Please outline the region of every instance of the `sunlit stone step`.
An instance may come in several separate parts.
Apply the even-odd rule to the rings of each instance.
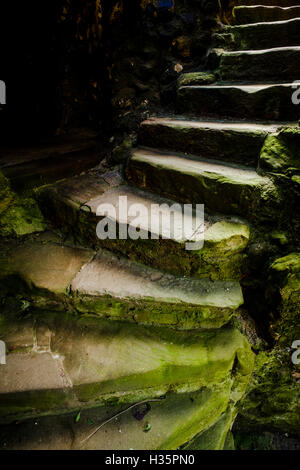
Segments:
[[[277,195],[273,184],[268,178],[258,175],[255,170],[237,164],[226,164],[222,162],[172,153],[165,153],[149,149],[137,149],[129,162],[126,173],[128,181],[145,189],[150,189],[166,196],[173,197],[184,202],[203,204],[209,210],[226,214],[234,214],[258,221],[259,219],[272,218],[272,207],[280,202],[276,200]]]
[[[259,124],[244,122],[196,120],[164,118],[153,118],[143,122],[140,127],[139,140],[139,144],[142,146],[162,149],[168,151],[173,151],[197,155],[202,157],[228,161],[256,166],[257,164],[261,147],[266,136],[270,133],[275,132],[277,128],[277,124]],[[190,101],[187,96],[184,103],[181,102],[184,111],[189,105]]]
[[[116,187],[111,187],[98,175],[85,175],[41,189],[38,194],[39,203],[46,217],[67,234],[73,236],[88,246],[100,246],[145,264],[179,274],[216,279],[240,279],[242,271],[246,268],[244,251],[249,241],[249,228],[246,222],[235,217],[215,216],[204,213],[204,226],[202,219],[199,221],[194,212],[173,200],[164,198],[146,191],[119,183]],[[111,207],[110,219],[116,228],[116,239],[99,239],[96,230],[101,219],[99,210],[107,204]],[[135,216],[132,212],[133,209],[143,211],[138,220],[139,230],[138,239],[133,239],[129,233],[136,233]],[[195,242],[204,240],[204,248],[194,246]],[[192,243],[191,249],[187,249],[190,240]],[[120,239],[120,232],[127,234]],[[192,227],[192,238],[190,227]]]

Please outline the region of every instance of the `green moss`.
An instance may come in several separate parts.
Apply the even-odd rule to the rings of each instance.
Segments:
[[[20,236],[36,232],[39,232],[44,230],[46,226],[43,217],[35,200],[31,198],[22,198],[16,195],[11,189],[8,181],[0,171],[0,236],[8,236],[13,235]]]
[[[133,324],[107,321],[92,317],[79,317],[71,313],[55,312],[31,312],[22,319],[18,318],[18,329],[14,329],[15,317],[7,319],[0,336],[5,340],[10,336],[10,344],[19,346],[28,341],[24,328],[35,330],[36,347],[42,346],[49,336],[46,332],[51,332],[51,352],[56,357],[63,358],[63,373],[72,381],[73,387],[55,391],[36,390],[30,391],[30,376],[24,387],[24,392],[3,395],[1,414],[3,418],[12,419],[24,410],[24,416],[48,412],[52,413],[65,407],[75,408],[80,402],[84,408],[112,401],[119,404],[131,403],[152,397],[157,397],[172,392],[178,394],[195,392],[205,388],[215,397],[213,407],[216,419],[227,408],[229,400],[232,405],[237,402],[243,394],[250,377],[253,365],[253,355],[249,345],[243,336],[233,328],[224,328],[217,330],[202,330],[193,332],[175,331],[167,328],[138,326]],[[212,418],[211,412],[204,407],[201,411],[204,425]],[[183,427],[191,428],[186,422]]]
[[[108,296],[99,297],[87,296],[72,296],[72,302],[76,310],[81,313],[96,314],[101,317],[108,318],[115,320],[123,320],[153,325],[163,325],[186,329],[203,328],[216,328],[228,323],[235,311],[230,308],[219,308],[211,306],[182,305],[174,303],[158,302],[154,299],[146,301],[138,301],[122,300],[121,302]]]
[[[213,73],[207,72],[194,72],[190,73],[185,73],[180,76],[178,80],[178,87],[184,86],[205,85],[213,83],[216,81],[216,77]]]
[[[291,432],[299,435],[300,423],[300,391],[299,386],[293,378],[293,366],[291,360],[291,354],[284,348],[276,347],[270,352],[262,352],[257,355],[255,371],[250,384],[246,398],[244,399],[240,409],[241,414],[252,422],[265,426],[276,428],[284,432]]]
[[[269,135],[266,139],[262,148],[260,156],[260,167],[264,170],[279,174],[291,176],[300,171],[300,128],[290,128],[282,128],[277,134]]]
[[[74,399],[73,391],[61,390],[40,390],[34,391],[18,392],[0,395],[0,423],[4,423],[14,421],[20,419],[25,419],[42,415],[48,415],[59,412],[65,412],[72,406],[78,406],[78,404]]]
[[[266,294],[270,304],[274,306],[270,321],[270,332],[273,337],[275,345],[271,351],[260,352],[257,357],[255,370],[248,393],[242,408],[242,415],[261,425],[269,425],[286,432],[299,433],[300,425],[300,389],[297,380],[298,366],[292,363],[292,343],[300,338],[300,317],[299,313],[300,297],[300,253],[292,253],[274,261],[270,268],[270,273],[267,282],[267,290]]]
[[[225,446],[225,441],[227,446],[232,445],[232,443],[226,441],[228,434],[231,436],[230,429],[234,421],[237,412],[229,407],[222,415],[217,422],[213,424],[210,428],[206,430],[199,435],[194,438],[188,445],[184,447],[184,450],[223,450]]]

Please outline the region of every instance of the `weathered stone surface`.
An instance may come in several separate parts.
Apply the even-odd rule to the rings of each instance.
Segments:
[[[210,210],[226,214],[234,214],[243,216],[251,220],[254,216],[255,219],[272,217],[271,207],[276,207],[276,191],[274,186],[268,178],[261,177],[252,169],[232,164],[223,164],[222,162],[172,154],[161,153],[150,150],[139,149],[134,152],[126,172],[128,181],[141,187],[157,191],[169,197],[173,197],[184,202],[203,204]]]
[[[192,72],[190,73],[185,73],[180,76],[177,82],[179,87],[183,86],[202,85],[206,85],[215,82],[217,78],[216,77],[213,73],[209,72]]]
[[[298,107],[293,104],[291,100],[292,93],[295,91],[292,87],[293,83],[252,85],[229,83],[220,83],[218,84],[203,86],[183,86],[179,88],[177,96],[177,109],[183,112],[214,117],[248,118],[276,121],[284,121],[286,120],[297,121],[299,117]],[[247,140],[243,134],[243,144],[249,144],[249,136]],[[239,153],[234,155],[234,158],[239,158]],[[251,130],[251,125],[249,122],[249,130]],[[242,144],[239,149],[243,149]]]
[[[257,50],[226,52],[220,52],[220,60],[219,73],[222,80],[240,80],[258,82],[265,80],[273,82],[275,78],[282,81],[292,81],[297,80],[300,75],[300,46],[282,47],[269,49]]]
[[[38,192],[40,204],[46,216],[63,230],[73,234],[84,243],[101,246],[148,265],[178,274],[216,279],[240,279],[242,273],[246,267],[246,260],[243,253],[249,240],[249,228],[246,222],[236,219],[221,217],[206,216],[205,226],[199,229],[199,240],[203,240],[203,230],[205,243],[203,250],[187,251],[186,246],[187,239],[182,232],[182,225],[179,219],[175,220],[173,233],[167,230],[168,222],[172,216],[172,208],[176,202],[138,189],[122,185],[111,188],[107,183],[103,186],[98,178],[93,179],[83,176],[70,181],[45,188]],[[146,239],[133,240],[128,237],[124,240],[115,239],[99,240],[96,235],[96,228],[101,218],[96,216],[99,205],[110,203],[117,213],[111,215],[111,220],[116,222],[118,227],[126,227],[126,232],[134,227],[134,217],[126,217],[129,209],[136,204],[142,204],[148,213],[138,222]],[[166,207],[162,210],[163,224],[158,214],[151,218],[151,224],[148,216],[151,212],[153,204]],[[127,198],[127,211],[119,212],[120,197]],[[195,216],[186,214],[187,218],[197,230]],[[180,204],[176,209],[176,213],[183,213],[184,207]]]
[[[45,308],[52,305],[53,299],[63,309],[65,304],[83,314],[88,313],[117,320],[117,319],[133,321],[141,323],[165,325],[187,329],[201,326],[211,328],[223,325],[228,322],[234,312],[244,301],[238,281],[211,281],[207,279],[198,280],[184,277],[177,277],[115,256],[108,252],[101,251],[93,258],[93,251],[50,243],[44,244],[35,242],[26,244],[12,254],[10,259],[4,261],[6,276],[15,275],[24,280],[29,288],[27,297],[30,303]],[[211,234],[211,243],[214,243],[218,235],[214,230]],[[5,277],[2,281],[5,286]],[[221,237],[217,242],[222,242]]]
[[[232,26],[225,26],[223,30],[215,35],[215,39],[216,47],[226,47],[232,50],[259,50],[279,47],[296,46],[300,45],[300,18],[294,18],[289,20],[264,23],[257,23],[248,25]]]
[[[296,5],[297,6],[283,7],[276,6],[256,5],[251,6],[238,6],[233,9],[233,20],[234,24],[248,24],[261,22],[276,21],[280,21],[287,20],[300,17],[300,7]]]
[[[291,128],[287,127],[281,129],[279,132],[267,137],[262,148],[260,158],[260,167],[264,170],[274,173],[290,176],[298,175],[300,170],[300,151],[299,147],[300,141],[300,127]]]
[[[214,394],[204,389],[200,392],[188,393],[179,395],[171,394],[164,399],[138,406],[126,411],[126,407],[108,404],[104,407],[99,406],[95,408],[81,411],[80,420],[75,422],[76,413],[66,415],[41,417],[13,424],[0,427],[0,449],[15,450],[114,450],[171,449],[175,449],[176,443],[181,444],[194,433],[212,424],[211,429],[219,428],[228,412],[224,412],[219,421],[214,425],[214,421],[222,406],[213,407],[216,403]],[[83,442],[95,429],[109,419],[112,419],[89,439]],[[219,448],[221,433],[217,432],[219,436],[214,439],[216,444],[215,450]],[[190,430],[181,425],[186,422],[190,426]],[[136,419],[141,411],[146,416]],[[207,416],[208,410],[211,410],[211,416]],[[119,412],[124,412],[119,416],[114,418]],[[202,434],[206,435],[205,430]]]
[[[7,261],[6,272],[10,274],[17,274],[25,280],[28,284],[40,289],[45,289],[54,293],[64,293],[69,286],[71,282],[82,266],[90,260],[93,256],[93,251],[86,249],[74,248],[66,246],[40,241],[42,242],[30,242],[23,245],[18,248],[12,253],[11,258]]]
[[[299,377],[299,365],[293,363],[291,355],[297,351],[291,347],[293,342],[300,339],[300,319],[299,315],[300,295],[300,253],[296,252],[276,260],[271,264],[266,296],[272,308],[270,332],[274,340],[274,348],[270,351],[261,352],[257,357],[255,372],[246,398],[241,411],[243,416],[255,423],[265,425],[270,425],[274,428],[299,435],[300,423],[300,400]]]
[[[125,413],[118,422],[119,428],[123,429],[127,439],[120,442],[118,433],[117,441],[108,439],[105,430],[86,443],[87,448],[96,444],[100,448],[110,446],[121,448],[130,442],[135,442],[135,448],[152,448],[175,449],[215,423],[230,404],[231,408],[243,395],[253,367],[253,355],[247,342],[239,332],[233,328],[187,333],[98,320],[94,318],[80,318],[66,314],[52,312],[46,315],[38,313],[31,318],[33,335],[37,327],[47,330],[49,338],[48,350],[37,340],[33,349],[25,354],[9,350],[5,382],[1,385],[0,402],[1,423],[7,423],[20,419],[71,411],[89,409],[85,416],[94,416],[91,407],[105,405],[100,411],[103,420],[107,413],[115,414],[110,405],[125,407],[138,402],[167,396],[151,406],[151,410],[146,419],[151,425],[150,439],[136,440],[136,419],[132,420],[132,413]],[[33,377],[22,369],[21,382],[14,365],[34,364],[36,368]],[[82,447],[81,440],[91,432],[91,427],[84,426],[81,432],[77,434],[76,445]],[[1,323],[0,337],[5,340],[11,319]],[[115,430],[113,423],[106,430]],[[49,369],[47,360],[51,362],[53,370]]]
[[[0,172],[0,235],[5,237],[10,236],[20,236],[37,232],[42,232],[45,228],[43,217],[35,200],[31,198],[20,197],[12,191],[8,179]]]
[[[185,328],[192,328],[196,326],[211,327],[226,323],[235,310],[243,303],[242,293],[238,283],[218,281],[213,282],[206,280],[194,280],[186,278],[180,278],[158,272],[150,268],[117,258],[109,253],[99,253],[94,260],[83,268],[72,282],[71,289],[83,297],[75,300],[77,310],[88,311],[116,318],[132,318],[137,322],[156,324],[163,324]],[[104,305],[101,305],[101,297],[104,297]],[[108,302],[107,296],[111,299]],[[107,304],[111,304],[109,309]]]
[[[236,412],[233,407],[229,407],[226,411],[214,425],[210,428],[202,433],[191,441],[188,445],[183,448],[186,450],[227,450],[225,447],[226,443],[226,439],[230,431],[231,426],[234,421],[236,414]]]
[[[260,149],[268,132],[274,132],[276,126],[269,125],[219,121],[215,122],[209,121],[192,121],[176,119],[158,118],[152,118],[142,123],[140,129],[139,144],[143,146],[193,154],[208,158],[230,161],[245,164],[256,165]]]
[[[266,6],[277,6],[284,7],[293,6],[297,5],[297,0],[263,0],[263,5]],[[246,6],[257,5],[257,0],[237,0],[236,2],[235,0],[235,5],[244,5]]]
[[[29,191],[33,188],[68,177],[86,170],[98,164],[102,158],[101,151],[97,142],[87,137],[83,139],[78,137],[71,140],[64,139],[62,143],[59,139],[56,144],[52,143],[42,146],[37,146],[32,148],[18,149],[2,149],[0,157],[0,169],[9,180],[12,187],[16,192],[25,192]]]

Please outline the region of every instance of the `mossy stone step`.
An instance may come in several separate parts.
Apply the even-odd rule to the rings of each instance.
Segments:
[[[183,202],[205,205],[207,210],[228,214],[240,215],[250,220],[271,220],[274,215],[274,210],[279,202],[275,187],[271,180],[257,174],[255,170],[240,165],[226,164],[219,161],[209,160],[172,153],[164,153],[152,150],[137,149],[133,154],[126,171],[128,181],[143,188],[158,192],[168,197],[175,197]]]
[[[271,121],[298,121],[299,116],[299,112],[296,106],[291,102],[291,95],[295,90],[292,83],[257,84],[225,83],[203,86],[185,86],[179,87],[177,95],[177,109],[183,112],[198,115],[204,114],[211,117],[240,118],[268,120]],[[275,132],[276,125],[272,128],[270,124],[268,132]],[[278,126],[282,124],[278,122]]]
[[[220,55],[219,73],[222,80],[244,80],[256,82],[267,80],[273,82],[275,77],[279,81],[292,81],[297,80],[300,75],[300,46],[282,47],[258,50],[236,51],[227,52],[223,51],[218,52]]]
[[[282,7],[278,6],[254,5],[252,6],[238,6],[233,9],[234,24],[249,24],[261,22],[278,21],[288,20],[294,18],[300,18],[300,6]]]
[[[204,448],[207,443],[211,450],[223,450],[227,430],[233,425],[234,415],[230,406],[220,415],[220,412],[224,405],[216,406],[216,395],[206,390],[197,392],[181,394],[169,394],[165,399],[142,404],[131,409],[127,406],[107,405],[81,411],[79,422],[75,420],[76,412],[67,414],[52,416],[45,416],[16,423],[0,426],[0,450],[133,450],[176,449],[177,445],[185,444],[196,431],[197,435],[191,442],[191,447],[187,444],[189,450]],[[95,429],[108,420],[102,428],[89,439],[83,442]],[[220,416],[215,424],[213,421]],[[114,418],[118,413],[122,414]]]
[[[64,231],[74,235],[83,243],[90,246],[100,246],[145,264],[177,274],[215,279],[240,279],[247,268],[244,252],[249,240],[249,228],[248,224],[237,218],[206,215],[204,226],[198,227],[194,214],[190,212],[185,212],[185,222],[189,221],[194,226],[196,231],[197,239],[204,240],[204,248],[195,250],[186,250],[187,235],[182,232],[182,215],[185,209],[182,205],[142,190],[125,185],[121,180],[116,182],[116,186],[112,187],[97,175],[84,175],[39,190],[38,199],[45,216]],[[97,211],[101,204],[108,203],[115,213],[110,215],[110,220],[117,225],[117,239],[100,240],[96,233],[97,225],[103,217],[97,216]],[[139,221],[140,229],[144,238],[134,239],[130,238],[122,239],[118,238],[120,228],[136,231],[134,217],[126,217],[136,204],[142,205],[147,213]],[[126,198],[127,207],[120,207],[120,198]],[[172,227],[172,220],[174,220],[174,232],[168,231],[168,226]],[[152,217],[151,213],[153,206],[159,207]],[[179,216],[172,219],[174,213]]]
[[[142,146],[197,155],[206,158],[210,158],[252,165],[256,165],[258,161],[259,152],[265,138],[269,132],[274,132],[277,127],[270,125],[257,124],[241,122],[234,122],[173,119],[165,118],[152,118],[141,123],[139,137],[139,144]]]
[[[0,329],[0,336],[7,344],[7,364],[1,369],[0,398],[0,419],[2,424],[21,419],[87,409],[97,406],[128,406],[139,401],[167,396],[171,391],[169,410],[175,420],[173,430],[165,441],[166,448],[172,448],[186,442],[218,420],[229,404],[233,406],[243,395],[253,368],[253,354],[247,340],[233,327],[207,331],[184,332],[97,319],[93,317],[81,317],[61,312],[32,312],[23,318],[2,317]],[[177,410],[176,401],[184,403],[184,394],[194,393],[195,406],[191,408],[186,420],[181,420],[181,431],[171,409]]]
[[[236,26],[226,26],[218,33],[214,33],[213,40],[216,47],[221,47],[233,50],[257,50],[288,46],[298,46],[300,43],[300,18],[274,22],[260,23]]]
[[[27,284],[26,298],[37,307],[48,308],[52,305],[52,300],[61,310],[68,304],[70,309],[84,314],[88,313],[117,320],[125,320],[148,324],[164,325],[188,329],[202,327],[209,328],[221,326],[229,321],[234,312],[243,302],[243,296],[239,283],[235,281],[211,281],[207,279],[196,279],[175,276],[114,255],[101,249],[96,255],[90,250],[57,244],[51,241],[47,242],[34,240],[26,243],[19,248],[13,249],[2,262],[3,288],[9,281],[11,275],[23,280]]]

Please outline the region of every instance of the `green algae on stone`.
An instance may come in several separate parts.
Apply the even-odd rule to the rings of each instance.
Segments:
[[[300,313],[299,309],[300,301],[300,252],[295,252],[274,261],[270,267],[269,286],[267,290],[267,295],[271,300],[275,295],[278,300],[277,310],[278,315],[272,327],[273,334],[278,341],[279,344],[291,346],[293,341],[300,339]]]
[[[10,336],[11,348],[8,357],[8,362],[13,368],[15,359],[21,366],[22,360],[46,360],[45,355],[51,354],[53,363],[60,364],[59,368],[62,384],[67,380],[63,386],[57,387],[57,376],[40,373],[41,386],[46,381],[52,391],[53,403],[49,410],[50,414],[61,407],[61,390],[67,388],[66,400],[70,400],[70,407],[78,407],[80,402],[84,408],[114,400],[115,403],[130,403],[149,398],[164,395],[171,391],[179,394],[196,391],[205,388],[215,395],[213,407],[216,413],[216,402],[220,403],[219,414],[226,410],[229,400],[233,405],[242,397],[250,377],[253,366],[253,355],[246,339],[234,328],[224,328],[219,330],[184,332],[155,327],[146,327],[130,324],[100,320],[94,317],[80,317],[60,312],[32,312],[31,319],[26,318],[26,327],[30,320],[35,331],[35,343],[31,352],[13,352],[13,341],[17,342],[19,346],[28,342],[28,338],[21,331],[14,339]],[[15,373],[7,371],[5,381],[1,386],[1,420],[12,419],[22,415],[22,408],[25,415],[45,413],[44,398],[46,391],[40,390],[36,382],[34,386],[29,374],[25,375],[21,385]],[[7,326],[0,331],[1,338],[6,339]],[[57,389],[59,400],[56,402],[53,388]],[[31,393],[36,397],[35,404],[29,399]],[[42,401],[39,409],[39,392]],[[211,414],[204,408],[201,412]],[[37,373],[34,382],[39,380]],[[193,434],[200,432],[198,427]]]
[[[244,418],[248,419],[253,423],[260,425],[267,426],[286,432],[299,435],[300,423],[300,388],[293,378],[292,373],[291,353],[285,348],[276,347],[270,352],[260,352],[256,359],[255,371],[250,383],[245,399],[242,402],[239,411]]]
[[[284,257],[275,260],[271,265],[267,282],[266,297],[273,310],[271,317],[270,331],[274,341],[274,348],[270,351],[261,351],[256,358],[255,372],[252,378],[247,395],[243,403],[241,411],[243,416],[258,424],[269,425],[282,431],[294,433],[299,435],[300,423],[300,389],[297,380],[300,366],[292,363],[292,345],[294,341],[300,339],[300,316],[299,312],[300,298],[300,253],[292,253]]]
[[[192,72],[190,73],[185,73],[180,76],[178,80],[178,87],[186,86],[201,85],[205,85],[213,83],[216,81],[216,77],[213,73],[207,72]]]
[[[278,133],[268,136],[265,141],[261,151],[260,160],[260,166],[263,170],[285,175],[292,176],[293,174],[297,175],[300,170],[300,127],[287,127],[281,129]]]
[[[45,230],[46,226],[43,217],[35,200],[31,198],[23,198],[15,194],[11,189],[8,181],[0,171],[0,235],[3,236],[11,236],[9,235],[21,236]]]
[[[237,411],[233,407],[229,407],[221,416],[218,421],[199,435],[194,438],[188,445],[184,446],[184,450],[223,450],[225,446],[227,437],[230,432],[231,427],[235,419]]]
[[[243,303],[242,289],[237,281],[216,281],[175,276],[117,256],[108,251],[100,250],[96,254],[91,250],[48,242],[46,236],[41,239],[37,237],[34,241],[29,240],[13,250],[2,261],[2,285],[9,289],[11,276],[24,282],[27,288],[24,300],[28,300],[36,307],[44,309],[55,303],[57,309],[65,310],[66,306],[82,315],[88,314],[106,318],[156,325],[156,324],[185,329],[204,328],[216,328],[228,323],[235,312]],[[242,249],[246,240],[234,241],[237,250]]]
[[[77,409],[72,413],[49,416],[40,416],[38,422],[40,426],[35,426],[36,419],[20,422],[17,427],[13,424],[4,426],[0,430],[0,449],[12,450],[16,448],[20,450],[32,449],[91,450],[111,450],[132,449],[136,450],[175,449],[181,447],[198,433],[212,426],[224,408],[228,394],[226,391],[204,389],[195,392],[180,394],[170,393],[163,398],[148,402],[148,413],[141,422],[136,417],[136,413],[140,408],[139,406],[129,409],[128,405],[107,404],[80,411],[81,419],[74,427],[74,418],[78,413]],[[97,423],[103,423],[108,421],[102,428],[89,439],[85,440],[95,427]],[[149,432],[143,432],[146,427],[151,428]],[[68,429],[72,429],[72,433],[68,433]],[[113,419],[118,414],[117,418]]]

